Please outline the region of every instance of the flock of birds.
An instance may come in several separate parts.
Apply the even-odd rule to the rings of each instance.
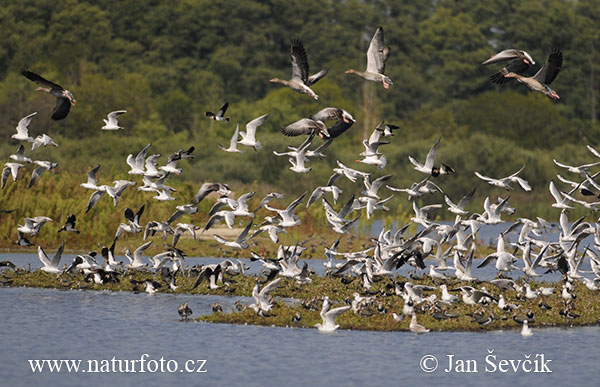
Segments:
[[[147,270],[155,272],[173,290],[177,289],[175,279],[178,272],[197,277],[194,288],[205,282],[211,290],[228,284],[223,274],[230,272],[246,273],[244,262],[227,259],[219,264],[185,267],[185,253],[176,246],[183,233],[189,233],[192,238],[222,222],[232,229],[237,218],[250,219],[234,240],[215,235],[213,239],[231,249],[248,249],[250,240],[264,233],[277,245],[281,235],[302,222],[295,212],[300,205],[309,206],[322,202],[327,222],[335,233],[351,235],[363,209],[369,220],[377,211],[388,211],[386,204],[396,192],[406,193],[414,211],[411,221],[393,233],[385,228],[367,249],[342,253],[339,249],[340,239],[325,250],[327,274],[347,282],[358,279],[367,294],[378,277],[392,276],[405,263],[425,272],[440,286],[441,298],[432,293],[436,287],[396,282],[394,292],[405,300],[401,315],[393,313],[394,319],[401,320],[406,315],[411,317],[409,329],[420,334],[429,331],[417,322],[417,312],[425,304],[441,318],[453,318],[447,307],[461,301],[467,305],[482,305],[482,312],[473,313],[473,319],[484,326],[493,320],[483,312],[494,304],[502,311],[516,311],[520,301],[553,296],[555,289],[535,287],[527,281],[542,275],[541,271],[560,271],[564,276],[563,290],[558,292],[564,307],[560,312],[567,319],[577,318],[573,281],[584,281],[589,290],[598,291],[600,284],[600,224],[579,219],[573,222],[568,220],[568,210],[578,204],[595,213],[600,207],[600,202],[590,202],[575,198],[576,194],[599,198],[600,186],[589,172],[599,161],[579,166],[570,166],[555,160],[556,165],[579,178],[572,181],[558,175],[557,179],[570,189],[562,192],[552,180],[548,188],[555,201],[551,206],[560,209],[558,241],[548,241],[555,226],[546,220],[519,218],[497,236],[497,250],[486,257],[476,268],[494,264],[499,276],[492,283],[500,288],[517,290],[516,305],[484,288],[476,288],[478,279],[472,268],[480,227],[502,223],[502,215],[516,212],[509,205],[509,197],[485,198],[481,214],[466,210],[476,190],[472,188],[457,202],[445,194],[437,179],[455,173],[452,167],[435,159],[441,141],[439,137],[422,161],[409,155],[409,161],[423,178],[406,188],[389,185],[391,174],[374,178],[371,173],[350,168],[338,160],[327,183],[301,195],[282,208],[271,206],[270,201],[285,199],[279,192],[268,193],[252,210],[249,204],[255,193],[249,192],[234,198],[228,184],[215,182],[203,184],[191,202],[179,205],[169,219],[149,221],[142,226],[143,204],[137,211],[127,208],[124,213],[125,221],[118,226],[111,246],[102,248],[103,263],[98,263],[95,252],[77,255],[68,269],[59,265],[64,248],[64,241],[51,260],[40,245],[37,250],[45,272],[60,275],[65,272],[80,271],[96,283],[116,282],[124,271]],[[148,155],[150,143],[138,153],[127,156],[130,176],[140,176],[141,183],[124,179],[100,185],[97,175],[99,165],[90,170],[82,187],[92,190],[85,213],[91,210],[107,194],[116,206],[128,187],[153,193],[156,201],[176,200],[166,179],[183,171],[176,165],[180,159],[193,159],[194,147],[178,150],[169,156],[165,165],[158,165],[159,154]],[[348,130],[356,122],[351,114],[341,108],[327,107],[282,129],[285,136],[308,136],[302,144],[274,154],[288,157],[293,173],[310,173],[307,164],[311,158],[322,158],[334,139]],[[275,304],[271,294],[285,277],[303,285],[311,282],[309,264],[299,264],[304,247],[280,245],[276,258],[262,257],[252,251],[252,260],[260,261],[269,274],[262,290],[258,280],[252,293],[256,303],[248,306],[261,316],[268,316]],[[548,86],[556,77],[562,65],[562,53],[554,48],[543,66],[532,78],[521,74],[535,64],[529,53],[509,48],[493,56],[484,65],[503,62],[509,63],[490,77],[493,82],[506,83],[514,79],[554,100],[560,97]],[[301,42],[295,38],[291,44],[292,76],[290,80],[270,79],[317,100],[319,96],[310,88],[328,73],[326,69],[310,76],[307,55]],[[384,43],[383,27],[378,27],[367,51],[366,71],[346,70],[368,81],[379,82],[387,90],[394,82],[383,73],[391,51]],[[383,170],[388,162],[380,149],[389,143],[398,127],[381,122],[364,142],[360,162]],[[57,98],[52,120],[64,120],[75,101],[72,92],[30,71],[23,71],[23,75],[40,86],[36,90],[47,92]],[[357,313],[375,303],[374,298],[356,294],[350,305],[332,308],[328,296],[322,298],[320,331],[337,330],[336,317],[350,309]],[[26,157],[24,146],[20,146],[2,172],[2,188],[11,176],[16,181],[23,163],[38,165],[31,174],[30,188],[46,169],[56,168],[56,163]],[[244,132],[237,125],[228,147],[218,145],[223,152],[241,153],[240,145],[259,151],[263,146],[257,139],[257,130],[269,116],[265,114],[246,124]],[[520,174],[526,166],[502,179],[473,171],[477,178],[508,191],[518,187],[526,192],[533,189]],[[59,146],[47,135],[29,136],[28,126],[37,113],[33,113],[19,121],[13,140],[32,143],[32,151],[43,145]],[[218,196],[204,227],[186,223],[172,224],[182,216],[197,214],[197,204],[212,192]],[[24,219],[24,224],[17,227],[20,247],[31,245],[27,238],[37,235],[50,218],[45,215]],[[127,265],[115,259],[115,244],[126,233],[142,233],[144,241],[133,253],[126,249]],[[157,233],[163,236],[173,235],[172,243],[162,252],[145,261],[144,252],[154,241],[146,241]],[[343,192],[335,183],[342,178],[362,186],[336,209]],[[432,219],[444,202],[456,218],[452,224],[438,223]],[[120,130],[118,118],[125,110],[110,112],[101,130]],[[216,113],[206,112],[207,117],[218,122],[230,122],[226,114],[229,104],[225,103]],[[78,233],[75,215],[70,215],[59,231]],[[143,285],[147,293],[154,293],[161,285],[157,280],[149,279],[134,285]],[[415,198],[439,196],[441,203],[419,207]],[[448,290],[450,270],[457,280],[473,283]],[[193,313],[187,302],[178,307],[181,318],[186,319]],[[269,211],[262,223],[253,228],[253,220],[257,211]],[[590,279],[582,275],[582,265],[586,259],[595,278]],[[592,245],[580,246],[589,234],[595,238]],[[524,335],[531,335],[527,320],[522,320]],[[311,150],[316,135],[323,140],[323,144]],[[522,273],[520,280],[506,277],[512,272]],[[419,225],[413,236],[407,231],[412,224]],[[508,235],[517,232],[517,242],[510,243]],[[549,309],[548,304],[542,300],[539,305],[543,312]],[[594,156],[600,158],[600,152],[588,146]],[[383,188],[391,191],[389,196],[382,195]]]

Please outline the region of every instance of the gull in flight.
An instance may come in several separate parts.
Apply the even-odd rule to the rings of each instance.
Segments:
[[[355,170],[346,166],[338,160],[337,159],[337,164],[340,168],[334,168],[333,171],[339,174],[343,175],[349,179],[350,181],[355,182],[358,177],[362,177],[363,178],[366,176],[370,175],[370,173],[360,172],[362,171]]]
[[[230,118],[224,116],[229,105],[228,102],[224,102],[226,103],[218,110],[216,114],[212,112],[208,111],[205,113],[207,117],[216,121],[222,121],[229,122]]]
[[[143,256],[143,252],[152,244],[152,241],[149,241],[140,246],[136,249],[132,255],[129,249],[125,249],[125,255],[127,259],[128,259],[130,263],[125,265],[127,267],[131,269],[139,269],[146,266],[142,261]]]
[[[1,184],[1,188],[5,188],[4,187],[9,176],[12,175],[13,181],[16,181],[18,176],[18,172],[19,170],[23,165],[19,163],[5,163],[5,166],[2,172]]]
[[[496,179],[481,175],[478,171],[474,172],[476,176],[492,185],[508,190],[512,190],[513,189],[510,183],[518,183],[524,191],[531,191],[532,189],[528,182],[522,178],[517,175],[525,168],[525,164],[521,169],[509,176],[500,179]]]
[[[230,144],[228,148],[226,148],[220,144],[218,144],[219,148],[223,151],[231,153],[243,153],[243,151],[239,150],[237,146],[238,145],[239,129],[239,124],[237,124],[233,136],[231,137]]]
[[[114,111],[109,113],[107,117],[107,119],[102,119],[105,123],[105,125],[100,129],[103,130],[112,131],[116,130],[125,129],[124,128],[118,125],[118,117],[122,114],[126,113],[128,111],[124,110],[117,110],[119,111]]]
[[[49,136],[45,134],[41,134],[43,135],[38,135],[33,141],[31,150],[33,151],[43,145],[45,147],[49,145],[53,146],[58,147],[58,144]]]
[[[101,165],[97,165],[97,166],[90,170],[87,175],[87,181],[86,183],[82,183],[79,185],[87,189],[97,190],[99,189],[98,182],[96,176],[97,172]]]
[[[588,170],[592,167],[600,164],[600,162],[591,163],[578,166],[572,166],[564,164],[559,162],[555,159],[553,159],[553,162],[558,166],[562,168],[564,168],[568,171],[574,173],[579,174],[584,177],[588,174]]]
[[[420,163],[410,155],[408,157],[409,161],[416,167],[414,169],[420,172],[436,177],[440,175],[446,175],[450,174],[455,173],[454,169],[448,166],[449,165],[442,164],[438,167],[434,165],[436,153],[438,147],[441,140],[440,136],[429,151],[427,155],[425,164]]]
[[[278,287],[282,279],[281,278],[277,278],[265,286],[261,290],[258,282],[257,281],[252,291],[252,295],[256,303],[248,306],[253,309],[260,315],[271,311],[274,305],[274,304],[271,300],[270,294]]]
[[[51,222],[52,220],[51,218],[43,216],[38,216],[33,218],[24,218],[25,225],[18,225],[17,230],[25,234],[30,234],[34,236],[38,234],[42,226],[47,222]]]
[[[308,160],[305,155],[308,148],[312,143],[315,133],[312,133],[302,145],[297,149],[295,158],[290,158],[289,161],[292,165],[289,169],[297,173],[308,173],[313,169],[310,167],[305,167],[305,162]]]
[[[32,163],[32,159],[25,156],[24,152],[25,152],[24,146],[20,145],[15,154],[9,156],[9,158],[17,162],[21,162]]]
[[[566,209],[573,209],[574,207],[568,205],[569,203],[569,199],[565,197],[564,198],[560,192],[559,192],[554,183],[552,179],[549,184],[549,189],[551,194],[555,200],[555,203],[552,204],[552,208],[553,207],[565,210]]]
[[[464,210],[466,206],[471,200],[475,192],[475,187],[473,190],[462,198],[458,203],[459,204],[454,204],[447,195],[444,195],[444,200],[448,206],[448,210],[453,213],[457,215],[468,215],[469,212]]]
[[[336,330],[340,327],[336,322],[336,318],[341,314],[353,308],[349,305],[330,309],[330,304],[328,296],[325,296],[323,302],[322,308],[320,314],[322,320],[322,324],[318,323],[317,322],[316,326],[320,331],[327,332],[331,332]]]
[[[38,245],[38,256],[40,260],[44,266],[40,269],[43,271],[52,274],[59,274],[63,272],[63,270],[58,268],[58,266],[64,250],[64,240],[54,255],[52,261],[50,261],[47,255],[42,247]]]
[[[127,158],[127,163],[131,169],[127,174],[136,174],[143,175],[145,171],[144,167],[144,163],[146,156],[148,150],[152,143],[150,143],[140,151],[134,158],[133,154],[129,154]]]
[[[28,126],[37,112],[35,112],[21,119],[16,127],[17,133],[12,135],[11,138],[21,141],[34,142],[33,138],[29,136],[28,130]]]
[[[245,249],[249,246],[246,242],[248,233],[252,225],[253,221],[250,221],[246,227],[238,236],[233,242],[226,240],[220,236],[214,234],[214,239],[218,242],[223,244],[234,249]]]
[[[36,160],[32,162],[38,165],[38,167],[33,170],[31,178],[29,183],[28,188],[31,188],[44,171],[48,170],[52,170],[58,166],[58,163],[54,163],[49,161],[44,161]]]
[[[242,138],[237,144],[245,145],[251,147],[256,151],[262,148],[262,144],[256,140],[256,131],[259,126],[263,125],[267,118],[268,118],[269,114],[265,114],[253,120],[246,124],[246,131],[238,132]]]
[[[334,173],[329,179],[326,186],[320,186],[316,188],[311,195],[306,205],[308,207],[317,200],[322,197],[324,193],[328,192],[332,194],[334,204],[337,203],[337,200],[342,192],[342,190],[335,185],[336,180],[342,176],[338,173]]]
[[[279,222],[279,226],[284,228],[291,227],[295,226],[300,224],[300,220],[298,216],[294,214],[296,208],[302,201],[306,195],[306,191],[305,193],[291,203],[286,209],[282,210],[278,209],[265,205],[265,208],[271,211],[277,212],[282,221]]]

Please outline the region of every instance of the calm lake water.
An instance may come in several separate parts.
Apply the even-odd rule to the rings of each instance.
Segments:
[[[177,306],[187,300],[196,315],[210,312],[210,304],[218,300],[227,311],[238,298],[247,303],[247,298],[165,294],[148,295],[144,293],[83,291],[22,288],[0,288],[0,306],[3,322],[2,348],[0,352],[0,378],[5,386],[31,386],[44,384],[66,386],[144,385],[291,386],[316,386],[464,385],[504,386],[509,383],[519,385],[530,384],[591,386],[597,384],[598,376],[597,359],[600,327],[569,329],[534,329],[534,336],[525,339],[516,331],[485,333],[431,333],[419,336],[405,332],[380,332],[338,331],[326,335],[315,329],[240,326],[179,321]],[[179,369],[172,373],[104,373],[32,372],[29,359],[81,359],[81,369],[87,369],[88,360],[139,360],[145,353],[148,366],[161,359],[177,361]],[[487,372],[499,367],[501,360],[539,359],[542,354],[551,373],[515,372]],[[454,359],[470,360],[472,373],[457,373],[455,364],[448,373],[448,355],[454,355]],[[437,356],[439,368],[430,374],[421,370],[420,361],[426,355]],[[206,373],[180,372],[187,360],[206,360],[202,368]],[[493,350],[496,357],[486,364],[487,350]],[[424,364],[430,368],[433,364],[430,360]]]

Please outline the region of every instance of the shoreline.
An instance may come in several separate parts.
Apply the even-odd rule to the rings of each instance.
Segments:
[[[502,294],[508,303],[518,302],[521,306],[515,312],[501,311],[496,304],[470,306],[459,301],[448,306],[434,307],[432,303],[424,302],[414,306],[419,323],[434,331],[495,331],[507,329],[518,329],[522,326],[512,318],[525,319],[528,312],[533,313],[535,317],[529,325],[533,328],[540,327],[569,327],[598,325],[600,317],[600,292],[592,292],[579,282],[574,283],[577,296],[569,310],[580,316],[570,320],[558,313],[566,307],[559,291],[562,282],[536,282],[532,288],[547,286],[558,288],[556,294],[531,300],[517,300],[517,291],[500,289],[487,281],[477,283],[476,288],[484,286],[495,298]],[[197,321],[216,323],[243,324],[269,326],[314,328],[321,320],[319,315],[323,296],[329,296],[334,307],[350,304],[355,292],[365,295],[358,279],[344,285],[340,278],[311,275],[312,283],[300,285],[293,280],[284,278],[272,295],[276,303],[271,316],[262,318],[246,306],[244,310],[223,313],[219,312],[198,317]],[[23,287],[103,291],[115,291],[144,292],[144,285],[134,285],[130,280],[141,281],[152,279],[161,283],[158,293],[210,295],[237,297],[250,297],[256,281],[264,282],[264,277],[254,275],[226,274],[226,280],[231,284],[215,290],[209,290],[205,281],[193,290],[196,277],[189,278],[182,275],[177,276],[177,290],[173,293],[158,275],[145,271],[128,272],[121,275],[119,284],[98,284],[83,281],[84,274],[66,273],[60,276],[48,274],[39,270],[31,271],[5,269],[0,272],[0,287]],[[403,298],[394,294],[393,281],[411,281],[415,285],[436,286],[428,277],[418,280],[397,276],[392,278],[382,277],[377,281],[367,295],[374,298],[372,303],[360,309],[359,313],[349,311],[338,317],[339,329],[385,331],[406,331],[411,317],[406,317],[400,322],[393,321],[392,312],[401,315],[404,304]],[[438,320],[433,317],[435,311],[444,310],[455,317]],[[452,289],[462,286],[472,286],[472,283],[451,280],[446,282]],[[538,305],[541,300],[550,306],[550,310],[544,311]],[[282,299],[297,299],[298,303],[287,306]],[[441,292],[437,289],[424,294],[428,296],[435,294],[439,300]],[[473,315],[481,321],[491,317],[491,322],[485,325],[480,324]],[[291,316],[300,315],[300,322],[294,323]]]

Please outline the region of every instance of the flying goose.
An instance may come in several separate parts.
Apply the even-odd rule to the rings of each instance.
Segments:
[[[482,65],[486,65],[508,61],[510,62],[502,69],[496,73],[490,76],[490,80],[494,83],[502,84],[514,79],[505,77],[503,73],[512,72],[520,74],[536,63],[529,54],[523,50],[513,49],[506,49],[492,56],[487,60],[482,63]]]
[[[558,74],[562,66],[563,58],[562,52],[557,48],[551,49],[551,51],[543,67],[532,77],[526,77],[517,73],[505,68],[500,73],[507,78],[514,78],[521,83],[524,83],[530,90],[542,93],[551,99],[556,100],[560,99],[559,95],[554,90],[550,89],[548,85],[551,84]]]
[[[51,116],[52,120],[63,120],[69,113],[71,105],[75,105],[76,101],[72,93],[61,86],[46,79],[37,74],[27,70],[23,70],[22,75],[39,85],[36,89],[36,91],[43,91],[55,96],[57,100]]]
[[[288,87],[297,92],[305,94],[318,101],[318,96],[310,87],[326,75],[328,71],[324,69],[313,75],[309,76],[309,64],[307,55],[302,43],[299,39],[292,39],[291,46],[292,79],[288,80],[282,80],[278,78],[274,78],[270,79],[270,82],[280,83]]]
[[[386,89],[393,83],[391,79],[384,74],[385,70],[385,66],[390,54],[390,48],[384,45],[384,34],[383,27],[379,26],[377,29],[371,40],[367,53],[367,65],[366,70],[362,72],[351,69],[344,72],[347,74],[354,74],[366,80],[377,82],[382,82],[383,87]]]

